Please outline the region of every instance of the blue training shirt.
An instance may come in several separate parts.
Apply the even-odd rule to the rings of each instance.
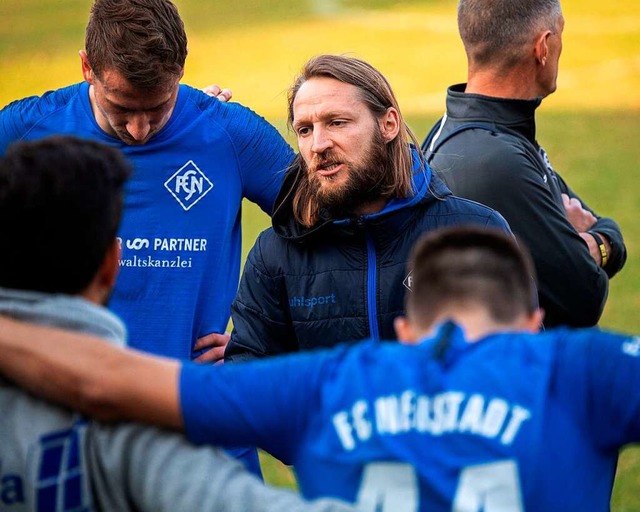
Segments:
[[[466,342],[460,329],[447,323],[437,336],[415,346],[367,341],[357,345],[214,368],[184,364],[180,379],[180,400],[188,438],[197,443],[254,443],[295,467],[301,491],[308,498],[329,495],[362,504],[366,511],[464,511],[608,511],[619,448],[640,438],[640,339],[591,330],[556,330],[537,335],[508,333],[492,335],[476,343]],[[439,356],[437,348],[446,329],[450,332],[448,348]]]
[[[0,155],[14,140],[33,140],[56,134],[68,134],[96,140],[120,148],[133,164],[135,172],[126,187],[125,210],[119,234],[122,247],[119,278],[110,303],[110,308],[123,319],[129,330],[129,344],[138,349],[182,359],[193,358],[192,347],[198,337],[214,332],[224,333],[228,322],[231,303],[237,290],[241,253],[240,203],[245,196],[270,214],[286,168],[293,158],[293,151],[270,124],[250,110],[238,104],[221,102],[185,85],[180,85],[177,101],[170,120],[149,142],[141,146],[129,146],[99,128],[91,109],[88,83],[82,83],[14,102],[0,111]],[[69,251],[83,251],[70,240]]]

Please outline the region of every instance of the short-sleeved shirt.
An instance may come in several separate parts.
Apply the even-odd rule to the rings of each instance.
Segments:
[[[260,205],[263,210],[270,214],[286,168],[293,158],[293,151],[270,124],[247,108],[235,103],[223,103],[185,85],[180,85],[176,104],[170,120],[148,143],[140,146],[128,146],[99,127],[92,112],[87,82],[13,102],[0,111],[0,155],[12,141],[37,139],[56,134],[76,135],[117,147],[132,161],[135,172],[126,187],[125,210],[119,233],[122,249],[120,273],[110,306],[125,322],[129,330],[129,344],[135,348],[181,359],[192,358],[192,345],[198,337],[214,332],[224,332],[230,316],[230,306],[237,289],[241,254],[241,201],[246,198]],[[82,250],[69,240],[69,251]]]
[[[454,502],[462,510],[591,510],[608,510],[619,448],[640,439],[640,396],[635,391],[640,384],[640,339],[592,330],[556,330],[538,335],[507,333],[493,335],[469,344],[459,328],[446,323],[435,337],[413,346],[369,341],[353,346],[281,357],[218,368],[205,368],[190,364],[182,367],[180,382],[181,407],[188,437],[198,443],[254,443],[295,467],[301,491],[308,497],[327,495],[367,504],[376,510],[450,511]],[[446,335],[448,347],[441,356],[436,349]]]

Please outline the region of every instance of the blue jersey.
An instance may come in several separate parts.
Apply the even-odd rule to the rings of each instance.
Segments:
[[[184,365],[180,376],[180,400],[188,437],[195,442],[227,443],[252,442],[294,466],[301,490],[306,497],[328,495],[363,504],[365,510],[388,511],[585,511],[608,510],[619,448],[640,438],[640,339],[589,330],[579,331],[559,330],[537,335],[509,333],[489,336],[475,343],[466,343],[461,330],[447,323],[436,337],[414,346],[366,341],[353,347],[300,354],[217,368]],[[449,345],[442,351],[445,335]]]
[[[141,146],[129,146],[104,132],[98,125],[92,112],[87,82],[14,102],[0,111],[0,155],[13,140],[33,140],[56,134],[70,134],[92,139],[120,148],[133,164],[135,171],[127,185],[125,211],[119,234],[122,250],[120,273],[110,306],[125,322],[130,332],[130,345],[136,348],[182,359],[192,358],[192,345],[198,337],[214,332],[225,332],[230,313],[230,306],[237,290],[241,253],[240,211],[243,196],[258,204],[270,214],[285,170],[293,157],[293,151],[270,124],[242,105],[222,103],[189,86],[181,85],[174,110],[168,123],[147,143]],[[69,251],[83,251],[70,240]]]

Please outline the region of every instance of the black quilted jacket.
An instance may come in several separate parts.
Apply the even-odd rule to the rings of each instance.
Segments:
[[[295,184],[298,171],[289,171],[276,204],[280,205],[273,216],[273,227],[261,233],[248,257],[232,312],[234,328],[225,356],[230,361],[336,345],[340,342],[351,342],[370,337],[379,340],[394,340],[393,319],[403,313],[404,295],[409,285],[407,262],[411,248],[422,233],[445,226],[471,224],[509,230],[507,223],[497,212],[475,202],[453,196],[441,180],[434,177],[429,181],[429,172],[416,174],[415,194],[411,199],[392,199],[381,213],[343,220],[325,219],[311,228],[305,228],[294,221],[288,192]]]

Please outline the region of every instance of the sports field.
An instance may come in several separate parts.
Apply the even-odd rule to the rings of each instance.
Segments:
[[[234,90],[234,100],[247,104],[285,132],[286,89],[297,71],[310,56],[320,53],[346,53],[366,59],[386,74],[397,93],[403,111],[420,140],[443,111],[445,87],[465,79],[465,57],[456,32],[455,0],[394,1],[390,0],[233,0],[175,0],[185,20],[190,49],[184,82],[200,87],[214,82]],[[637,177],[640,164],[640,2],[633,0],[606,2],[591,0],[564,0],[563,5],[566,21],[558,91],[546,100],[539,111],[538,140],[546,148],[555,167],[593,208],[616,219],[622,228],[630,255],[625,269],[613,280],[602,326],[640,334],[640,187]],[[91,0],[0,0],[0,107],[14,99],[70,84],[81,79],[78,51],[83,47],[83,33]],[[616,511],[640,511],[640,451],[633,449],[622,455],[612,507]],[[244,216],[244,247],[245,255],[257,233],[267,225],[268,219],[251,205],[246,205]],[[267,457],[267,479],[288,486],[292,481],[290,473]]]

